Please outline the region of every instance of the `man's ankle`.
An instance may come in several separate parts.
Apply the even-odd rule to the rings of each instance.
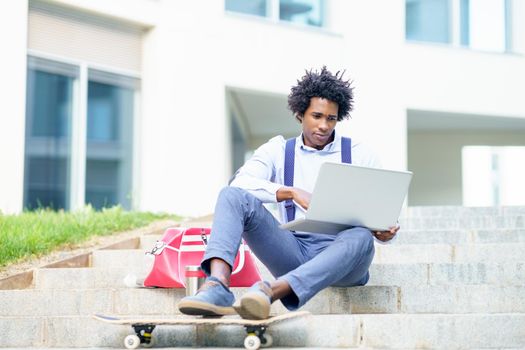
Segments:
[[[230,285],[230,283],[229,279],[224,276],[220,276],[214,275],[212,273],[212,276],[218,279],[225,287],[229,289]]]
[[[270,287],[272,291],[272,302],[283,298],[287,296],[293,292],[289,284],[286,280],[282,280],[278,279],[270,283]]]
[[[219,258],[215,258],[210,260],[210,275],[216,278],[227,288],[229,288],[230,284],[231,266],[223,260]]]

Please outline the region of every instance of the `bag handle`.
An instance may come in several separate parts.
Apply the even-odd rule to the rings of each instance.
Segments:
[[[156,241],[155,245],[154,246],[151,251],[146,251],[145,254],[148,255],[160,255],[163,251],[164,249],[168,249],[173,251],[180,252],[180,250],[167,244],[166,242],[162,241]]]

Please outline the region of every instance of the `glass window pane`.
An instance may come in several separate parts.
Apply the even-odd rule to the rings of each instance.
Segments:
[[[470,1],[469,12],[469,43],[471,48],[483,50],[504,52],[506,49],[506,5],[505,0],[478,0],[474,1]]]
[[[225,0],[225,10],[230,11],[237,12],[247,14],[260,16],[267,17],[267,0]]]
[[[323,26],[323,10],[324,0],[280,0],[279,13],[281,20],[314,26]]]
[[[119,136],[117,131],[119,130],[119,92],[116,87],[106,84],[94,82],[90,82],[89,85],[88,103],[87,136],[88,141],[118,141]]]
[[[470,31],[469,10],[470,0],[461,0],[460,3],[460,43],[464,46],[468,46],[470,42]]]
[[[115,160],[104,160],[88,159],[86,167],[86,202],[91,204],[95,208],[99,209],[104,207],[108,207],[119,204],[119,199],[117,196],[119,166],[119,162]]]
[[[411,40],[446,43],[451,42],[451,12],[449,0],[406,0],[406,39]]]
[[[41,207],[50,207],[56,209],[68,209],[69,189],[69,176],[71,148],[70,138],[71,134],[73,83],[75,78],[31,68],[28,70],[27,93],[26,136],[25,158],[24,206],[29,209]]]
[[[518,160],[525,158],[525,147],[519,146],[503,146],[499,147],[489,146],[465,146],[462,150],[462,170],[463,204],[467,206],[521,205],[525,205],[525,183],[522,179],[525,178],[525,169]]]
[[[89,81],[88,88],[87,146],[86,177],[86,184],[85,201],[98,209],[119,204],[126,209],[131,209],[131,198],[132,144],[134,105],[134,89],[104,82]]]

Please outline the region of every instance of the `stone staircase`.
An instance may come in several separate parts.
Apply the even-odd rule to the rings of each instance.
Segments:
[[[406,209],[400,222],[402,228],[395,242],[390,245],[376,244],[376,254],[371,269],[371,279],[367,286],[351,288],[328,288],[311,300],[303,309],[312,312],[313,316],[289,321],[270,329],[275,346],[322,348],[336,347],[386,349],[480,349],[484,348],[525,349],[525,207],[479,208],[447,207],[415,207]],[[129,273],[144,274],[148,269],[144,254],[160,236],[151,234],[74,259],[29,272],[18,285],[10,281],[0,281],[0,329],[2,333],[2,347],[46,347],[65,348],[122,347],[122,339],[132,331],[130,327],[105,325],[90,318],[93,313],[166,316],[178,314],[177,303],[184,295],[184,290],[143,289],[126,287],[122,279]],[[241,347],[245,334],[242,328],[229,326],[207,327],[176,327],[162,326],[155,329],[156,347],[190,347],[194,346]],[[274,314],[286,312],[279,302],[271,307]],[[240,296],[243,291],[240,287],[233,291]],[[263,275],[270,276],[262,266]]]

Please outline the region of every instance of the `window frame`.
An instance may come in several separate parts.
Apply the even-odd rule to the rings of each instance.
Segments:
[[[299,23],[280,19],[280,0],[266,0],[266,16],[245,13],[224,9],[224,12],[229,15],[235,16],[239,16],[248,18],[253,19],[259,19],[275,23],[284,24],[296,27],[303,28],[322,30],[327,30],[329,29],[326,22],[327,18],[327,10],[326,12],[327,4],[324,2],[327,0],[321,0],[320,6],[321,18],[322,25],[320,26],[311,25],[303,23]]]
[[[462,0],[447,0],[450,8],[449,21],[450,40],[447,42],[435,42],[422,40],[408,39],[407,36],[406,20],[405,23],[405,42],[423,44],[448,46],[462,48],[475,51],[485,51],[495,53],[513,53],[512,42],[512,2],[509,0],[503,0],[504,12],[504,36],[505,49],[502,51],[494,49],[492,50],[483,50],[472,47],[470,40],[464,38],[469,35],[470,29],[470,22],[471,20],[469,15],[465,16],[462,12]],[[463,19],[468,18],[467,28],[465,33],[463,26]],[[407,16],[406,9],[407,0],[405,0],[405,17]],[[469,8],[471,5],[469,0],[469,2]]]
[[[94,81],[103,81],[114,85],[133,89],[132,141],[131,152],[132,171],[131,176],[131,194],[130,209],[138,208],[137,195],[139,190],[140,160],[138,149],[140,142],[139,126],[141,121],[140,105],[141,95],[141,76],[139,72],[116,68],[76,59],[50,54],[28,48],[27,53],[28,60],[27,69],[35,69],[51,73],[67,75],[73,77],[72,112],[70,141],[71,149],[69,171],[70,176],[69,187],[69,195],[66,201],[69,210],[76,210],[85,206],[87,147],[87,119],[88,97],[88,86],[90,79],[90,71],[96,75]],[[65,67],[75,68],[79,71],[75,76]],[[26,172],[27,168],[25,162],[27,157],[24,157],[24,179],[28,176]],[[24,203],[26,198],[24,193]]]

